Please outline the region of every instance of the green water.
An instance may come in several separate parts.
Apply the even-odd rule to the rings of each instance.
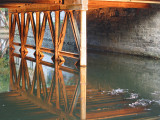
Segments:
[[[130,100],[130,103],[127,103],[124,105],[130,108],[140,106],[145,107],[145,112],[139,114],[113,118],[111,118],[117,120],[121,119],[124,120],[124,119],[128,120],[144,118],[155,117],[159,120],[160,110],[160,60],[156,60],[152,59],[133,56],[125,55],[110,53],[88,53],[87,79],[87,89],[95,89],[102,94],[107,95],[117,96],[122,94],[122,100]],[[30,119],[37,120],[41,119],[46,120],[51,119],[57,119],[56,115],[50,113],[39,106],[39,108],[31,110],[34,105],[32,101],[26,102],[22,102],[19,106],[19,99],[17,98],[13,100],[9,98],[5,98],[5,94],[9,89],[9,66],[7,57],[0,59],[0,94],[0,115],[2,116],[2,120],[17,120]],[[72,85],[76,85],[80,75],[67,72],[62,70],[63,77],[65,85],[68,86]],[[44,73],[46,85],[49,89],[52,83],[52,79],[55,74],[54,73],[55,69],[44,65],[42,66]],[[36,65],[36,62],[27,61],[27,65],[29,70],[29,74],[31,79],[33,78],[34,69]],[[79,71],[74,65],[75,60],[66,59],[66,64],[65,62],[63,66],[69,67]],[[15,57],[14,58],[16,65],[17,76],[18,74],[20,63],[20,59]],[[101,109],[103,108],[98,108],[98,103],[96,103],[97,107],[93,109],[87,109],[87,111],[93,111],[97,109]],[[74,113],[76,114],[80,113],[81,110],[75,109]],[[49,60],[49,62],[52,62],[48,59],[52,56],[46,55],[46,60]],[[32,103],[32,107],[29,109],[25,108]],[[107,99],[106,101],[102,101],[107,104]],[[138,105],[134,103],[138,101]],[[42,114],[38,111],[43,111]],[[78,103],[77,106],[81,106]],[[120,107],[116,107],[117,110]],[[25,70],[21,72],[26,72]],[[79,119],[79,117],[76,118]]]
[[[92,53],[88,55],[88,83],[95,87],[95,88],[99,87],[105,90],[118,89],[116,88],[127,89],[132,90],[139,93],[140,94],[144,97],[152,97],[149,95],[155,91],[160,91],[160,86],[159,88],[160,82],[160,60],[149,59],[145,58],[132,56],[126,55],[110,54],[112,53],[102,54],[92,54]]]
[[[103,91],[111,91],[119,89],[125,90],[127,91],[125,95],[124,94],[124,99],[129,98],[133,95],[138,95],[137,99],[133,99],[133,103],[130,105],[135,108],[135,102],[139,101],[143,101],[141,105],[143,106],[145,100],[145,103],[149,103],[149,107],[145,110],[150,112],[146,113],[148,114],[143,114],[126,117],[118,118],[112,118],[116,120],[123,119],[121,120],[139,119],[145,117],[145,119],[149,118],[151,116],[158,116],[158,118],[154,118],[159,120],[160,110],[160,79],[160,60],[158,60],[147,58],[133,56],[118,54],[109,53],[103,54],[96,54],[90,53],[88,56],[88,68],[87,72],[88,77],[87,81],[89,86],[93,86],[91,87],[98,88]],[[136,96],[132,96],[133,98]]]

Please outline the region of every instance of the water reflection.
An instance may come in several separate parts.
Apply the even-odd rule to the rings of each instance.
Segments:
[[[10,85],[10,89],[11,91],[15,91],[20,93],[22,97],[24,97],[31,101],[33,104],[38,106],[43,109],[44,109],[53,114],[57,115],[57,117],[68,119],[77,119],[77,116],[74,115],[74,110],[77,104],[81,104],[78,101],[79,97],[83,98],[83,101],[81,103],[83,110],[86,103],[86,94],[81,94],[81,96],[80,95],[80,86],[81,84],[81,89],[86,89],[86,74],[82,74],[83,78],[81,78],[82,83],[80,82],[79,75],[79,71],[63,66],[59,63],[56,60],[54,64],[46,61],[42,61],[37,58],[36,59],[32,58],[17,58],[21,56],[18,56],[16,53],[15,56],[12,54],[14,56],[10,56],[10,61],[11,65],[10,66],[11,70]],[[80,71],[85,70],[87,68],[83,67],[85,68],[80,68]],[[85,119],[84,113],[83,113],[81,118]],[[69,79],[64,80],[64,76],[66,78],[69,76]],[[72,80],[73,75],[77,79]],[[51,71],[49,73],[43,70]],[[49,79],[49,76],[53,76],[51,77]],[[85,91],[81,92],[82,93],[87,91]],[[48,73],[49,75],[45,74]]]
[[[44,120],[53,119],[69,119],[67,120],[76,119],[113,119],[117,120],[142,119],[160,119],[159,114],[160,102],[159,75],[160,67],[159,60],[153,60],[114,54],[96,54],[88,53],[88,68],[84,67],[79,68],[74,66],[73,62],[60,63],[51,61],[49,55],[45,55],[47,59],[40,59],[37,57],[28,56],[24,57],[16,53],[11,52],[10,57],[10,92],[0,93],[0,114],[2,119],[9,120],[12,115],[12,120],[23,119],[21,120],[34,119]]]
[[[86,67],[81,67],[78,69],[73,69],[66,66],[58,62],[51,63],[46,61],[43,61],[37,58],[32,58],[28,57],[22,58],[16,54],[13,54],[10,58],[10,68],[11,73],[9,74],[13,77],[10,77],[10,89],[12,93],[17,93],[21,99],[24,98],[31,102],[35,106],[42,109],[51,114],[58,119],[83,119],[81,120],[90,119],[113,119],[118,117],[118,119],[124,119],[130,116],[130,118],[142,117],[147,116],[149,107],[151,104],[146,100],[137,101],[138,95],[134,93],[129,93],[129,89],[120,89],[122,88],[107,90],[100,87],[94,87],[93,83],[91,83],[90,78],[88,85],[86,83]],[[96,81],[100,83],[102,82]],[[105,85],[108,83],[104,83]]]

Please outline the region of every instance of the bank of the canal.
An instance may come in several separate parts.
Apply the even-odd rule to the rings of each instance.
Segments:
[[[9,56],[8,58],[9,55],[8,54],[6,55],[2,58],[0,60],[0,93],[9,91],[9,82],[10,76],[9,61]]]

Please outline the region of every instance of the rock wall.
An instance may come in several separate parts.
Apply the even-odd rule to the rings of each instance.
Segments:
[[[102,9],[90,10],[87,12],[88,42],[88,48],[91,49],[95,49],[103,51],[107,51],[124,53],[129,54],[140,55],[156,57],[160,58],[160,6],[156,5],[152,5],[152,9],[134,9],[112,8],[108,8]]]

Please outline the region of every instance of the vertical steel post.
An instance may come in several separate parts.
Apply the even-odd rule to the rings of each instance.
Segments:
[[[37,87],[37,97],[40,98],[40,85],[39,72],[39,39],[40,25],[40,12],[36,12],[36,55],[35,53],[36,61],[36,73]]]
[[[87,67],[86,69],[87,63],[87,24],[86,15],[86,11],[88,8],[88,0],[81,0],[82,7],[80,21],[81,22],[80,25],[80,79],[81,95],[81,120],[86,120],[86,87],[87,71]]]
[[[40,12],[36,12],[36,56],[40,55],[39,54],[39,37],[40,23]]]
[[[13,54],[12,49],[12,44],[13,46],[11,38],[12,36],[12,13],[9,13],[9,49],[10,47],[9,51],[10,65],[10,84],[9,89],[12,90],[13,88],[13,79],[12,66],[12,52]]]
[[[81,10],[81,18],[80,33],[80,66],[86,66],[87,64],[87,40],[86,33],[87,35],[86,30],[86,10]]]
[[[25,19],[25,14],[23,13],[21,13],[21,23],[20,26],[21,24],[20,29],[21,45],[21,54],[22,60],[21,58],[22,62],[22,71],[26,70],[25,69],[24,66],[24,61],[23,60],[25,56],[24,55],[24,33]],[[25,77],[24,72],[23,72],[22,73],[22,88],[24,91],[26,86],[25,81]]]
[[[20,29],[21,27],[20,31],[21,31],[20,35],[21,39],[21,56],[24,57],[24,33],[25,19],[25,14],[23,13],[21,13],[21,24],[19,25],[21,25]]]
[[[60,11],[55,11],[55,61],[59,60],[58,59],[58,44],[59,32],[60,18]]]

